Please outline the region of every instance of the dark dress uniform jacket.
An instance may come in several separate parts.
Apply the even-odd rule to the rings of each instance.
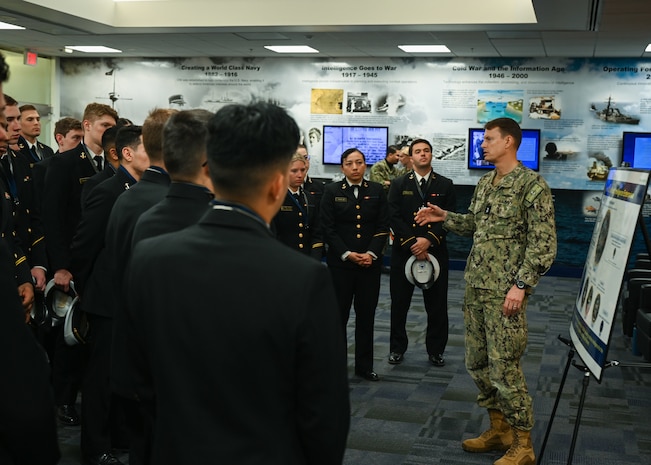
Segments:
[[[429,252],[437,258],[442,266],[447,266],[446,233],[443,228],[443,222],[431,223],[420,227],[414,220],[414,215],[420,207],[429,203],[436,205],[445,210],[454,211],[456,207],[456,199],[453,184],[451,180],[432,171],[430,175],[430,180],[424,193],[425,199],[421,197],[415,174],[412,170],[407,174],[393,180],[388,196],[391,219],[390,223],[395,237],[394,246],[411,255],[410,248],[415,242],[418,237],[426,237],[432,243]]]
[[[5,183],[6,177],[0,164],[0,238],[2,242],[0,247],[4,246],[13,258],[15,267],[11,276],[15,277],[15,281],[11,281],[14,286],[15,291],[17,286],[32,281],[30,267],[21,246],[20,240],[15,231],[14,218],[14,208],[13,199],[9,190]]]
[[[40,156],[32,152],[28,143],[24,137],[20,136],[17,144],[18,148],[18,152],[24,156],[29,162],[31,168],[35,164],[45,159],[52,157],[54,153],[53,149],[37,140],[35,145],[38,147],[38,151],[40,152]]]
[[[52,272],[62,269],[70,270],[70,246],[80,220],[81,212],[81,191],[84,183],[97,172],[95,163],[82,142],[77,147],[52,158],[46,174],[42,205],[43,211],[41,215],[47,240],[47,250],[50,268]]]
[[[304,191],[309,194],[313,196],[317,205],[320,205],[322,196],[324,192],[325,186],[321,181],[317,181],[310,177],[306,176],[303,187]]]
[[[114,176],[95,187],[88,197],[77,232],[74,237],[71,248],[72,258],[71,270],[73,274],[77,291],[82,297],[82,306],[85,312],[112,318],[114,309],[115,291],[111,284],[111,277],[108,265],[109,258],[106,252],[105,243],[105,233],[108,221],[112,208],[118,197],[135,183],[135,179],[131,177],[125,169],[121,167]]]
[[[104,169],[94,175],[85,182],[82,188],[81,194],[81,198],[82,211],[86,205],[86,201],[91,191],[97,186],[104,181],[112,177],[116,173],[116,169],[109,163],[106,163]]]
[[[45,352],[37,343],[31,331],[24,321],[24,313],[13,280],[5,278],[12,274],[14,268],[13,261],[5,244],[0,241],[0,301],[2,305],[0,313],[0,365],[2,369],[2,382],[0,382],[0,463],[5,464],[38,465],[53,465],[59,462],[60,455],[57,439],[57,427],[55,417],[55,405],[49,377],[49,368]]]
[[[273,219],[271,225],[272,230],[281,242],[298,251],[320,260],[323,255],[324,244],[320,228],[319,209],[316,196],[304,191],[298,194],[298,199],[294,198],[292,194],[288,191],[279,211]]]
[[[150,167],[143,174],[139,182],[131,189],[117,200],[111,213],[106,232],[106,242],[110,260],[110,265],[113,275],[116,279],[115,284],[117,290],[121,289],[122,282],[118,277],[123,275],[131,250],[132,238],[136,223],[140,215],[164,198],[171,182],[169,175],[162,170],[154,169]]]
[[[389,218],[385,191],[379,183],[363,180],[359,189],[358,198],[354,196],[353,190],[345,180],[331,183],[325,186],[321,207],[321,224],[325,240],[329,246],[327,254],[327,262],[329,266],[342,267],[357,269],[359,266],[348,260],[342,262],[341,257],[346,251],[362,253],[371,251],[378,257],[373,266],[380,266],[380,260],[387,242],[389,227]]]
[[[18,201],[14,207],[14,227],[23,251],[27,257],[30,267],[37,266],[47,267],[47,259],[45,246],[43,225],[39,216],[39,210],[36,206],[35,191],[32,173],[29,160],[20,153],[8,150],[6,157],[9,157],[12,168],[12,176],[16,185]]]
[[[166,197],[141,215],[136,224],[132,240],[132,248],[138,242],[143,239],[160,235],[165,233],[177,231],[197,223],[202,216],[208,211],[213,195],[206,187],[186,182],[172,182],[167,193]]]
[[[246,465],[341,464],[349,425],[349,407],[345,344],[336,309],[336,299],[327,269],[315,261],[288,248],[274,238],[266,225],[250,212],[217,207],[208,211],[198,224],[177,232],[143,240],[136,244],[126,281],[132,346],[130,360],[144,377],[138,388],[140,398],[147,401],[155,397],[155,412],[152,463],[160,465],[188,465],[213,463]],[[292,282],[291,276],[301,276],[300,286]]]
[[[137,222],[141,214],[163,199],[167,192],[171,181],[169,175],[162,170],[150,167],[143,174],[139,182],[117,199],[111,212],[106,231],[106,251],[113,289],[118,298],[114,300],[114,325],[111,367],[111,378],[112,388],[121,395],[133,399],[133,388],[128,384],[129,378],[124,361],[129,359],[130,355],[127,351],[124,332],[125,319],[123,288],[123,280],[131,253],[133,233]]]

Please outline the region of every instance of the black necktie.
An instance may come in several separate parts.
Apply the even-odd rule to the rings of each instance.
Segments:
[[[424,192],[426,185],[426,180],[423,176],[420,181],[420,187],[423,192]]]
[[[30,151],[31,154],[35,162],[37,162],[41,160],[41,159],[38,153],[36,145],[35,144],[31,146]]]
[[[103,160],[101,156],[97,155],[94,158],[94,160],[97,166],[98,170],[98,171],[102,171],[102,162]]]

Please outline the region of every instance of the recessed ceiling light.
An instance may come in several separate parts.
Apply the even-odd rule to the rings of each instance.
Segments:
[[[76,51],[88,53],[122,53],[122,51],[120,50],[104,46],[78,46],[67,45],[65,48]]]
[[[651,52],[651,43],[649,44],[648,44],[645,50],[645,52]]]
[[[8,23],[4,22],[0,22],[0,29],[7,30],[24,30],[25,28],[21,26],[15,25]]]
[[[311,47],[304,45],[288,46],[285,45],[281,46],[263,46],[267,49],[273,51],[277,53],[319,53],[319,51]]]
[[[444,45],[400,45],[397,47],[405,52],[410,53],[450,53],[450,50]]]

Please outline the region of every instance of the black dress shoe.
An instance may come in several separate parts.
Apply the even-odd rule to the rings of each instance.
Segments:
[[[65,425],[70,426],[75,426],[80,424],[79,416],[76,410],[74,405],[65,404],[58,407],[57,412],[57,417],[60,422]]]
[[[369,371],[363,371],[365,372],[360,371],[356,371],[356,374],[361,377],[369,381],[379,381],[380,379],[379,375],[373,371]]]
[[[441,367],[445,365],[445,362],[441,354],[437,354],[435,355],[430,355],[429,358],[430,361],[434,366]]]
[[[388,363],[391,364],[398,364],[402,363],[404,357],[403,354],[395,352],[391,352],[388,358]]]
[[[97,455],[86,457],[84,461],[84,465],[125,465],[111,453],[105,453]]]

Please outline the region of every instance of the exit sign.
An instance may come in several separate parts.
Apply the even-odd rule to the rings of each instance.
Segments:
[[[37,62],[38,56],[36,52],[30,50],[26,50],[24,54],[24,64],[30,66],[36,66]]]

